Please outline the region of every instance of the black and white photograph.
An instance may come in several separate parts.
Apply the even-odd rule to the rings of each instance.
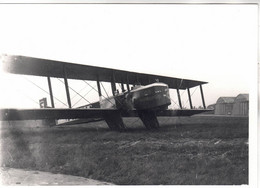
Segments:
[[[71,186],[94,185],[111,186],[138,185],[170,185],[174,187],[202,186],[207,187],[257,187],[258,161],[259,148],[257,144],[259,133],[257,120],[259,96],[258,92],[259,15],[258,4],[241,2],[225,3],[201,3],[173,1],[100,1],[17,3],[0,3],[0,91],[0,185],[5,186]]]

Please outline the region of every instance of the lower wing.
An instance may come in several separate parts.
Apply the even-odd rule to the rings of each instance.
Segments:
[[[115,114],[120,114],[121,117],[139,117],[138,112],[140,112],[136,110],[132,110],[125,112],[115,109],[102,109],[98,108],[80,109],[61,109],[45,108],[43,109],[0,109],[0,120],[4,121],[21,120],[26,120],[49,119],[70,119],[93,118],[103,118],[103,117]],[[170,110],[156,111],[155,110],[156,116],[190,116],[201,113],[211,111],[213,110],[201,109],[187,109],[189,110],[184,109],[172,110],[168,109]]]

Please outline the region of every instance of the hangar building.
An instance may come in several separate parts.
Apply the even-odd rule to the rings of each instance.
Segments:
[[[219,97],[216,103],[215,108],[215,114],[218,115],[223,115],[242,116],[248,116],[249,114],[249,94],[240,94],[236,97]]]
[[[235,98],[236,97],[220,97],[217,101],[215,107],[215,114],[218,115],[231,115],[233,110],[233,106]]]
[[[237,116],[248,116],[249,112],[249,94],[240,94],[235,98],[234,102],[232,115]]]

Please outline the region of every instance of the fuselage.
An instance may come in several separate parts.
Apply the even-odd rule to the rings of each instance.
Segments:
[[[115,108],[125,110],[134,110],[132,109],[141,110],[150,110],[167,109],[167,108],[171,103],[168,85],[163,83],[155,83],[144,86],[135,86],[132,90],[122,93],[118,94],[114,96],[100,101],[100,104],[101,108]]]

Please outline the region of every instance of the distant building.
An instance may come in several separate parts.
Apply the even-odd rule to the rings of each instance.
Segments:
[[[217,104],[211,104],[207,106],[207,110],[208,109],[214,110],[215,109],[215,105]]]
[[[240,94],[236,97],[219,97],[215,105],[215,112],[213,112],[217,115],[223,115],[242,116],[248,116],[249,114],[249,94]],[[212,107],[211,105],[210,107]]]
[[[203,114],[214,114],[215,108],[215,104],[211,104],[207,106],[207,110],[208,109],[213,111],[204,112]]]
[[[215,107],[215,114],[218,115],[231,115],[233,110],[233,106],[235,98],[236,97],[220,97],[217,101]]]
[[[237,116],[248,116],[249,114],[249,94],[240,94],[235,98],[233,108],[232,115]]]

